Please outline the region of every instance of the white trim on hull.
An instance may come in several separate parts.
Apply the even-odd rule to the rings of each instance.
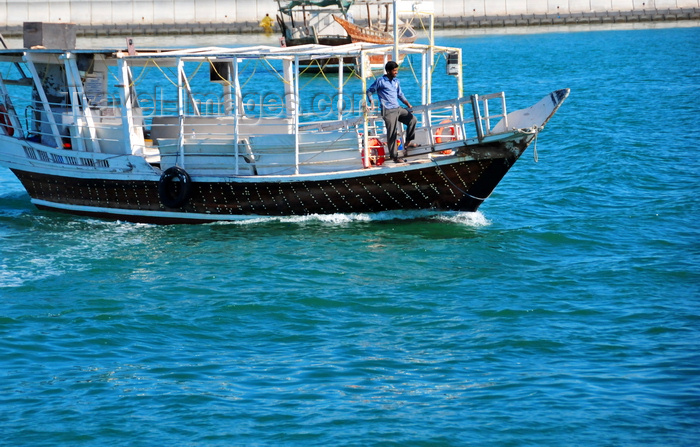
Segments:
[[[268,219],[277,217],[279,216],[253,215],[233,215],[173,212],[163,211],[145,211],[129,209],[109,208],[82,206],[53,202],[37,199],[31,199],[32,203],[39,208],[85,215],[93,215],[97,217],[113,216],[117,221],[121,217],[129,221],[138,221],[142,220],[152,222],[162,220],[183,221],[181,222],[192,221],[210,222],[219,221],[241,221],[255,219]],[[146,219],[139,219],[141,217]]]

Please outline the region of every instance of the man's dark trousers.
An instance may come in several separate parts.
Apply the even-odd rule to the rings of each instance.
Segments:
[[[404,146],[415,139],[415,129],[417,120],[413,114],[406,109],[401,107],[397,108],[389,109],[384,109],[382,112],[382,116],[384,120],[387,134],[387,142],[390,158],[394,159],[398,158],[398,151],[396,147],[396,143],[398,131],[397,127],[398,121],[407,126],[404,141]]]

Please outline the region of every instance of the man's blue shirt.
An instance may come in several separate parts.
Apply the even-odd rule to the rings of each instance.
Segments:
[[[386,75],[379,78],[367,89],[366,93],[369,99],[371,99],[371,95],[376,92],[379,98],[382,109],[391,109],[400,107],[398,100],[399,98],[404,102],[408,102],[402,92],[398,79],[394,77],[391,81]]]

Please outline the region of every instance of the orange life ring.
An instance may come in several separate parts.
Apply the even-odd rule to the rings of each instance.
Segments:
[[[455,130],[455,126],[445,126],[437,129],[435,139],[435,143],[439,144],[443,142],[443,137],[445,142],[452,141],[456,141]],[[440,153],[447,155],[454,153],[452,150],[444,150]],[[440,124],[446,124],[452,121],[448,119],[444,119]]]
[[[437,128],[435,139],[436,144],[439,144],[443,142],[443,137],[445,142],[452,141],[456,140],[455,134],[455,130],[454,126],[448,126],[444,127]],[[441,123],[442,125],[450,120],[446,120]]]
[[[368,138],[368,151],[363,151],[363,165],[366,165],[365,161],[365,157],[369,154],[369,160],[370,164],[378,166],[382,165],[385,161],[385,152],[384,145],[379,139],[375,138]]]
[[[14,129],[10,119],[7,110],[3,104],[0,104],[0,126],[3,130],[7,136],[14,136]]]

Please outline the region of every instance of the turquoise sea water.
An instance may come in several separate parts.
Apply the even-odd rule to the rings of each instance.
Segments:
[[[138,445],[364,446],[371,445],[442,446],[486,445],[695,446],[700,442],[700,222],[700,164],[697,153],[700,75],[700,28],[689,28],[469,36],[438,35],[438,43],[464,48],[467,93],[507,92],[510,110],[529,105],[556,88],[572,88],[571,96],[538,139],[538,164],[529,149],[477,214],[338,216],[193,226],[150,226],[97,220],[36,211],[10,171],[0,169],[0,445],[15,446]]]

